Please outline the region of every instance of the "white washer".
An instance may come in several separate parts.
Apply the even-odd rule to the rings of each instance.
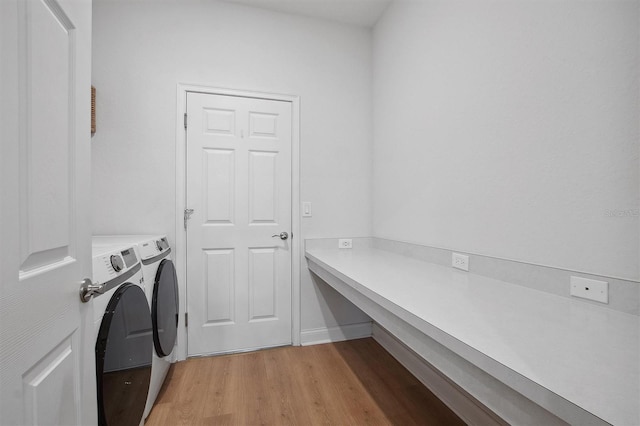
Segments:
[[[93,310],[98,411],[98,425],[103,426],[135,426],[142,425],[144,421],[143,415],[151,379],[152,353],[151,316],[144,288],[141,264],[132,245],[94,246],[92,252],[93,284],[102,285],[101,294],[95,294],[90,301]]]
[[[171,257],[171,250],[165,235],[126,235],[122,236],[93,236],[93,245],[128,244],[134,247],[142,264],[142,271],[145,282],[146,294],[151,311],[153,330],[153,356],[150,388],[144,414],[145,419],[149,414],[165,379],[171,363],[175,360],[174,354],[177,341],[178,309],[178,292],[177,277]]]

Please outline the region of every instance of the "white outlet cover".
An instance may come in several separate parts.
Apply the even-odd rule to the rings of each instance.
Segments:
[[[467,255],[463,255],[458,253],[452,253],[452,267],[462,270],[467,271],[469,270],[469,258]]]
[[[608,282],[579,277],[571,276],[570,281],[570,292],[571,296],[592,300],[608,304]]]
[[[352,239],[339,239],[338,244],[338,248],[343,249],[351,249],[352,247]]]

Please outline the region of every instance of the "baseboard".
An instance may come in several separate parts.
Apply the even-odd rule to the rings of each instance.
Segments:
[[[304,330],[301,333],[301,345],[304,346],[348,340],[368,337],[372,337],[372,322],[359,323],[333,327]]]
[[[470,425],[505,425],[506,423],[462,389],[443,375],[423,359],[417,355],[379,325],[373,323],[372,330],[372,337],[401,364],[463,420]]]

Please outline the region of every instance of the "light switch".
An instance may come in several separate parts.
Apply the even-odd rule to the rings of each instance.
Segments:
[[[311,202],[303,202],[302,205],[302,216],[305,217],[312,217],[312,207]]]

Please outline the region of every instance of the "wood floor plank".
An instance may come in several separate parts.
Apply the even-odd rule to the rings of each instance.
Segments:
[[[205,397],[206,402],[202,414],[204,418],[216,418],[219,423],[224,419],[230,419],[232,416],[232,409],[228,403],[229,398],[234,398],[236,390],[234,389],[234,385],[232,377],[238,373],[234,369],[235,365],[232,357],[226,356],[217,358],[217,362],[212,363],[211,378],[208,382]]]
[[[340,398],[331,398],[330,402],[340,406],[331,410],[332,415],[339,414],[339,418],[333,418],[334,422],[343,422],[349,424],[389,424],[384,413],[370,396],[365,388],[336,349],[336,345],[319,345],[313,347],[315,354],[314,361],[327,386],[327,392],[332,395],[340,395]],[[326,359],[333,359],[333,363],[327,363]]]
[[[275,411],[278,415],[273,419],[277,424],[284,425],[296,425],[301,424],[310,417],[307,405],[304,402],[300,395],[302,388],[298,386],[294,378],[291,374],[282,374],[283,371],[291,371],[295,357],[290,356],[294,348],[290,347],[277,351],[270,351],[266,352],[265,361],[265,366],[267,374],[267,380],[269,384],[269,389],[274,399]]]
[[[146,426],[167,425],[410,425],[464,425],[462,421],[380,346],[372,338],[304,347],[285,347],[248,353],[191,359],[173,365],[151,413],[146,422]]]
[[[212,363],[206,358],[198,358],[191,360],[191,365],[185,367],[186,369],[180,378],[178,390],[173,407],[170,413],[169,424],[176,425],[198,425],[203,417],[203,412],[205,405],[206,390],[211,377],[211,373],[214,363]]]
[[[267,424],[271,414],[271,408],[269,402],[269,396],[266,390],[266,371],[264,363],[264,351],[260,351],[252,353],[245,354],[240,357],[242,362],[241,367],[241,371],[243,402],[243,410],[240,411],[246,416],[240,418],[241,423],[250,425]]]
[[[335,347],[368,390],[369,394],[374,398],[380,408],[385,412],[392,423],[406,425],[437,424],[442,421],[449,425],[460,425],[465,424],[426,388],[408,371],[372,339],[361,339],[352,341],[335,343]],[[429,406],[429,411],[423,408]],[[368,356],[375,353],[377,356]]]
[[[331,408],[326,399],[322,391],[320,379],[314,360],[311,358],[312,352],[312,347],[301,347],[296,358],[296,362],[292,363],[292,368],[291,372],[296,382],[296,387],[299,392],[300,402],[308,404],[309,412],[308,412],[310,424],[331,424],[331,414],[329,411]]]

